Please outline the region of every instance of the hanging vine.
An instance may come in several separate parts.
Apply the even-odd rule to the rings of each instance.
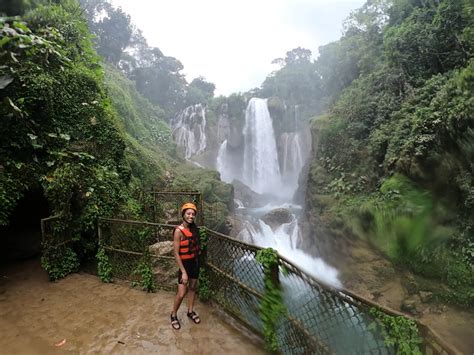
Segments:
[[[98,263],[98,274],[100,278],[103,282],[108,283],[112,282],[112,267],[110,263],[109,259],[103,247],[100,247],[98,252],[96,256]]]
[[[278,271],[279,259],[276,250],[270,248],[266,248],[257,252],[256,256],[256,260],[262,264],[264,273],[264,283],[265,287],[264,294],[260,307],[260,313],[263,324],[264,336],[268,350],[273,351],[278,351],[278,345],[277,328],[279,320],[285,311],[285,307],[283,303],[282,293],[278,277]]]
[[[144,253],[137,266],[132,274],[134,275],[138,275],[140,279],[137,283],[137,281],[132,282],[133,287],[138,285],[141,289],[147,292],[155,292],[157,287],[155,277],[153,273],[152,266],[152,262],[150,253],[148,249],[145,249]]]
[[[394,347],[397,354],[406,355],[422,355],[419,346],[422,342],[416,322],[405,317],[401,316],[392,316],[384,313],[376,308],[370,308],[370,314],[376,317],[376,321],[370,325],[374,329],[379,326],[384,337],[385,344]]]
[[[212,291],[210,287],[209,272],[206,266],[207,246],[208,240],[207,229],[204,227],[199,228],[200,250],[200,254],[199,258],[200,268],[198,283],[198,294],[200,299],[204,301],[209,300],[212,296]]]

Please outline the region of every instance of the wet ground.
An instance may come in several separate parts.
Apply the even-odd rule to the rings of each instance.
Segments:
[[[360,246],[353,248],[352,253],[353,262],[347,267],[347,271],[343,275],[343,282],[345,287],[367,299],[372,300],[391,309],[404,313],[401,305],[407,297],[413,297],[407,287],[407,280],[413,277],[409,272],[400,273],[394,269],[391,263],[369,248]],[[423,303],[419,298],[416,302],[417,314],[407,314],[430,327],[440,338],[456,348],[461,354],[474,355],[474,312],[445,304],[430,302]]]
[[[200,315],[202,322],[198,325],[191,323],[185,315],[186,309],[184,303],[178,314],[182,327],[177,332],[170,327],[169,316],[174,294],[167,292],[161,292],[150,294],[132,288],[126,283],[104,284],[95,276],[83,273],[73,274],[57,282],[49,282],[46,273],[41,268],[38,259],[0,266],[0,354],[53,354],[57,353],[94,354],[112,353],[127,354],[265,354],[262,343],[229,317],[213,307],[198,302],[195,308]]]

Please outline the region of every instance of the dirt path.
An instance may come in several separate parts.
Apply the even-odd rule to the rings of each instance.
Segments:
[[[148,354],[152,353],[177,354],[264,354],[262,343],[217,310],[211,307],[198,302],[196,309],[200,314],[203,323],[196,325],[189,321],[185,314],[185,305],[182,306],[178,314],[183,329],[177,331],[172,330],[169,324],[169,313],[174,295],[167,292],[161,292],[150,294],[131,288],[126,284],[104,284],[97,277],[81,273],[71,275],[58,282],[48,282],[46,273],[41,269],[38,260],[30,260],[8,266],[0,266],[0,349],[1,354],[108,353],[131,354]],[[62,346],[56,346],[62,339],[67,339]]]

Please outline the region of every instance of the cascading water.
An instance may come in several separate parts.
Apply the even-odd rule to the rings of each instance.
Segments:
[[[296,132],[289,133],[285,132],[281,136],[280,140],[282,149],[282,179],[286,188],[293,192],[297,189],[298,176],[304,164],[304,159],[300,141],[300,135]]]
[[[246,209],[247,216],[248,220],[244,223],[244,227],[236,238],[266,248],[270,247],[278,251],[278,253],[298,266],[308,274],[325,283],[339,288],[341,284],[337,277],[338,271],[325,263],[322,259],[314,257],[297,248],[300,231],[299,230],[297,214],[301,213],[301,207],[296,205],[285,204],[277,206],[270,204],[262,208],[252,209]],[[283,208],[292,211],[292,220],[273,229],[259,217],[277,208]]]
[[[224,140],[220,147],[218,152],[217,159],[216,167],[220,174],[221,180],[230,183],[233,179],[230,167],[229,160],[227,152],[227,140]]]
[[[184,147],[185,151],[185,158],[188,159],[195,155],[202,153],[206,147],[206,133],[205,135],[206,125],[205,109],[201,103],[188,107],[182,111],[171,121],[172,135],[175,141],[178,146]]]
[[[299,132],[283,133],[279,139],[281,171],[272,120],[265,99],[253,98],[249,102],[246,110],[243,134],[243,159],[237,160],[232,160],[227,139],[221,143],[217,157],[216,166],[221,175],[222,180],[229,182],[239,178],[253,191],[261,194],[266,192],[272,201],[267,200],[268,205],[258,208],[248,208],[240,201],[236,213],[243,222],[243,227],[237,237],[242,240],[263,247],[271,247],[313,276],[327,283],[337,287],[340,283],[337,278],[337,271],[324,263],[321,259],[313,257],[303,251],[298,249],[300,234],[297,215],[301,212],[301,207],[287,203],[281,201],[289,201],[297,186],[298,177],[304,163],[305,156]],[[260,217],[276,209],[291,211],[292,217],[291,221],[280,222],[277,228],[271,229]],[[295,121],[298,117],[298,108],[295,106]],[[278,197],[279,203],[274,202]]]
[[[281,177],[276,144],[272,121],[267,106],[266,99],[252,98],[249,102],[246,110],[244,132],[243,130],[244,140],[243,182],[248,185],[251,189],[259,193],[270,193],[274,194],[280,192],[281,182]]]

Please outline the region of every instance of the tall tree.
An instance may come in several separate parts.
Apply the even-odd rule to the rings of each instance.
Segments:
[[[133,29],[131,22],[130,16],[124,12],[121,8],[115,8],[106,0],[80,0],[81,6],[83,7],[91,32],[96,35],[97,52],[101,55],[108,61],[114,64],[118,64],[123,54],[125,49],[129,46],[132,35]]]

